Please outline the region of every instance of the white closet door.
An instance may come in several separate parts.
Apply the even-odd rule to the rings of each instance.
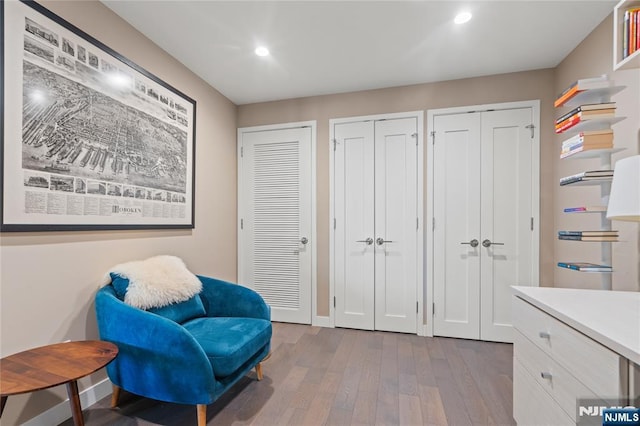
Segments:
[[[435,220],[433,256],[434,262],[434,335],[508,342],[512,341],[510,285],[533,285],[533,257],[534,243],[531,222],[533,215],[533,167],[534,161],[532,132],[533,108],[515,108],[513,109],[434,116],[435,141],[434,150],[434,216]]]
[[[434,216],[435,220],[433,253],[434,261],[434,335],[476,339],[479,339],[480,297],[480,258],[482,246],[478,244],[480,239],[480,128],[481,122],[479,113],[468,113],[438,116],[434,117],[434,129],[436,136],[434,148]]]
[[[418,245],[423,241],[418,238],[417,221],[418,217],[417,208],[418,161],[417,154],[417,118],[401,118],[384,120],[338,123],[333,126],[336,147],[334,154],[334,216],[336,220],[334,235],[334,253],[335,325],[341,327],[413,333],[417,333]]]
[[[532,285],[532,232],[531,228],[532,206],[532,132],[528,127],[533,120],[531,107],[482,113],[481,180],[482,184],[481,221],[481,302],[480,339],[485,340],[512,342],[511,301],[511,285]]]
[[[272,320],[277,321],[311,324],[311,287],[312,257],[310,240],[312,233],[312,172],[311,127],[288,129],[241,132],[241,143],[239,205],[241,224],[241,244],[239,255],[239,279],[240,283],[256,290],[272,308]]]
[[[375,329],[380,330],[413,333],[417,332],[417,248],[418,240],[417,219],[417,118],[412,118],[375,121],[375,298]]]
[[[335,311],[335,326],[370,330],[374,330],[374,283],[375,279],[374,256],[374,135],[373,122],[363,122],[343,123],[334,125],[334,138],[336,142],[334,165],[335,182],[334,203],[336,225],[334,241],[334,281],[336,302]]]

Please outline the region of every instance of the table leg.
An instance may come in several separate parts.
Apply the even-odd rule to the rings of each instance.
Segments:
[[[8,397],[7,396],[3,396],[1,397],[0,406],[0,417],[1,417],[5,407],[6,402]]]
[[[75,426],[84,426],[84,421],[80,402],[78,390],[77,381],[73,380],[66,384],[69,400],[71,407],[73,422]]]

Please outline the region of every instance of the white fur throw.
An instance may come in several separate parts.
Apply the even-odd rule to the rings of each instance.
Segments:
[[[183,261],[178,257],[166,255],[160,255],[140,261],[133,261],[117,265],[111,268],[109,272],[117,274],[130,280],[124,298],[124,302],[132,306],[144,309],[157,308],[188,300],[202,290],[202,283],[196,276],[187,269]],[[108,284],[111,280],[108,273]]]

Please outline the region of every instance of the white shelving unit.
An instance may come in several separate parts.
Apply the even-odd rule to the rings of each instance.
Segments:
[[[618,70],[636,68],[640,68],[640,50],[638,50],[626,58],[623,59],[623,30],[624,14],[626,10],[633,8],[640,7],[640,0],[622,0],[615,6],[614,11],[613,36],[613,69],[614,71]]]
[[[612,95],[623,90],[626,86],[613,86],[602,89],[587,90],[579,93],[567,102],[563,106],[572,108],[584,104],[609,102]],[[577,160],[591,158],[600,158],[600,170],[613,170],[611,155],[624,149],[622,148],[613,148],[611,149],[591,150],[575,154],[564,158],[563,160]],[[568,138],[580,131],[608,128],[613,124],[624,119],[626,117],[613,117],[608,119],[596,120],[586,120],[560,134]],[[563,187],[580,186],[599,186],[601,203],[606,206],[608,202],[611,186],[611,179],[603,179],[574,182]],[[605,265],[612,265],[612,242],[601,242],[601,263]],[[608,272],[598,272],[602,277],[601,287],[606,290],[612,290],[612,274]],[[602,212],[597,212],[600,216],[600,230],[611,230],[611,223],[606,217],[606,211]]]

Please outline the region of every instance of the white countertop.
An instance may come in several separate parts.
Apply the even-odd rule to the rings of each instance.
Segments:
[[[615,291],[513,286],[514,294],[577,330],[635,363],[640,365],[640,292],[629,292]]]

